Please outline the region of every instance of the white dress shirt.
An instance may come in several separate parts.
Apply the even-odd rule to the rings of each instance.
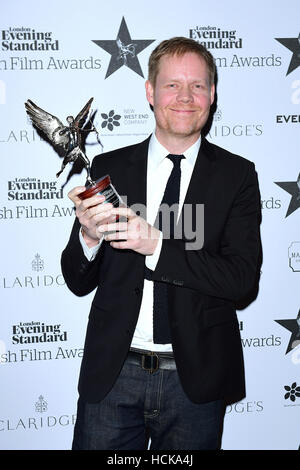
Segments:
[[[154,224],[159,207],[163,197],[164,192],[168,179],[173,168],[172,162],[166,157],[170,152],[161,145],[153,133],[149,143],[148,155],[147,176],[147,222],[152,225]],[[155,351],[172,351],[172,344],[157,344],[153,343],[153,282],[145,279],[142,301],[138,320],[131,345],[133,348]],[[181,159],[181,178],[178,217],[182,208],[200,146],[201,142],[201,136],[191,147],[184,152],[185,159]],[[145,261],[146,265],[149,269],[154,270],[158,261],[160,253],[162,241],[161,237],[153,255],[146,257]],[[88,248],[84,240],[80,231],[80,240],[86,257],[91,261],[95,257],[103,239],[99,243],[96,247]]]

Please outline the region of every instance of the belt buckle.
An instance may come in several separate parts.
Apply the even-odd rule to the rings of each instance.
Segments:
[[[147,371],[151,374],[157,371],[159,367],[159,359],[158,355],[154,352],[149,352],[151,353],[143,354],[142,357],[142,369],[146,370]],[[150,360],[150,367],[145,363],[148,362],[149,362]],[[149,361],[147,360],[148,358],[149,360]]]

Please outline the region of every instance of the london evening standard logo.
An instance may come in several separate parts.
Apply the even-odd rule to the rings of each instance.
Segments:
[[[0,206],[0,220],[4,221],[12,219],[29,219],[59,217],[74,216],[74,206],[69,206],[65,207],[56,203],[64,199],[63,188],[57,188],[58,181],[48,181],[33,177],[16,177],[7,181],[6,197],[9,205]],[[52,207],[47,206],[37,207],[33,204],[36,202],[40,204],[41,202],[45,203],[48,202],[56,202]]]
[[[205,25],[207,26],[196,26],[189,29],[189,37],[197,41],[213,53],[217,68],[236,67],[234,68],[253,67],[276,67],[281,65],[281,57],[277,56],[273,53],[271,53],[266,56],[259,56],[255,55],[251,56],[242,56],[239,51],[243,48],[243,39],[235,28],[224,29],[217,26]],[[218,56],[218,51],[227,52],[234,52],[232,55],[228,54],[225,56]]]
[[[190,29],[189,32],[189,37],[195,40],[201,44],[208,49],[231,49],[242,48],[243,39],[237,35],[237,31],[233,29],[232,30],[222,29],[216,26],[197,26]]]
[[[123,66],[127,67],[142,77],[144,77],[140,63],[137,56],[141,52],[152,43],[156,40],[154,39],[132,39],[130,34],[124,17],[123,17],[115,40],[106,40],[102,39],[92,40],[95,44],[103,49],[111,55],[110,60],[106,74],[105,79],[107,78]]]
[[[47,324],[43,322],[35,321],[28,322],[20,322],[16,324],[12,325],[12,332],[11,341],[13,345],[18,344],[30,344],[49,343],[62,342],[67,341],[67,331],[63,331],[61,324]]]
[[[1,29],[1,51],[55,51],[59,50],[59,41],[53,37],[53,33],[49,31],[40,31],[29,27],[25,27],[10,27],[6,29]]]
[[[12,70],[16,71],[55,70],[91,70],[95,69],[97,70],[101,68],[101,60],[92,56],[82,58],[76,57],[58,57],[57,53],[61,51],[61,46],[59,41],[55,36],[55,34],[51,31],[21,26],[11,26],[7,28],[0,30],[0,49],[10,55],[0,58],[0,71]],[[34,58],[31,56],[35,53],[39,54]],[[56,55],[50,55],[53,51]]]
[[[64,428],[73,427],[76,420],[76,414],[71,413],[57,414],[51,413],[51,407],[43,395],[40,395],[31,405],[32,410],[31,411],[30,416],[26,415],[19,416],[15,413],[14,417],[5,416],[5,415],[0,416],[0,431],[6,432],[7,431],[13,432],[14,431],[37,431],[50,428],[58,430]]]
[[[58,323],[48,323],[37,321],[24,321],[12,325],[10,340],[0,340],[0,364],[5,365],[20,363],[34,363],[42,361],[56,360],[75,359],[81,360],[83,356],[83,347],[71,347],[67,346],[68,338],[68,332]],[[8,347],[9,342],[12,346]]]
[[[19,201],[20,200],[25,201],[23,200],[56,199],[62,199],[64,195],[63,194],[63,188],[57,190],[57,181],[44,181],[40,179],[34,178],[26,177],[24,178],[16,178],[8,181],[7,193],[7,197],[9,201],[15,200]]]

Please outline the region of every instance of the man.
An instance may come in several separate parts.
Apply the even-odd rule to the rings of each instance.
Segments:
[[[76,207],[76,218],[69,242],[62,255],[62,270],[68,286],[77,295],[84,295],[97,288],[90,313],[79,383],[78,413],[73,445],[73,449],[145,449],[150,436],[152,449],[218,449],[225,404],[245,397],[243,358],[235,305],[253,290],[257,275],[260,243],[259,238],[259,193],[254,164],[209,143],[200,133],[208,119],[215,92],[215,66],[211,54],[195,41],[185,38],[174,38],[163,42],[152,52],[149,62],[149,78],[146,83],[146,97],[154,111],[156,124],[155,133],[144,142],[101,155],[93,160],[92,171],[94,179],[109,173],[118,192],[127,197],[127,207],[114,208],[99,194],[81,202],[78,195],[84,188],[76,187],[68,194]],[[178,223],[175,231],[155,220],[161,202],[178,208],[174,221]],[[147,206],[147,212],[140,215],[130,208],[138,204]],[[125,220],[114,221],[117,216],[125,216]]]

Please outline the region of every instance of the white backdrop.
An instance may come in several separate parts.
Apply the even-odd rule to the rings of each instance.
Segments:
[[[145,98],[144,85],[149,54],[161,40],[180,35],[206,42],[218,65],[218,105],[208,139],[217,144],[254,162],[259,176],[263,218],[262,224],[263,262],[259,294],[255,302],[238,313],[245,356],[247,397],[241,402],[226,409],[222,449],[298,449],[300,442],[299,424],[300,412],[300,341],[297,317],[300,307],[299,281],[300,277],[299,186],[300,60],[299,25],[300,5],[298,0],[253,0],[249,3],[234,0],[210,2],[206,0],[164,1],[101,2],[92,0],[85,4],[76,0],[43,2],[14,0],[2,5],[0,25],[0,93],[1,203],[0,207],[1,257],[0,293],[1,297],[0,342],[0,449],[70,449],[77,403],[77,382],[91,297],[77,298],[65,287],[60,268],[60,254],[67,241],[74,216],[67,194],[71,188],[85,181],[85,172],[74,176],[65,184],[71,165],[57,180],[55,176],[62,162],[48,144],[40,139],[27,119],[23,103],[29,98],[64,121],[68,114],[76,115],[90,97],[94,97],[93,109],[97,111],[95,121],[105,151],[143,140],[153,131],[154,119]],[[98,44],[92,41],[114,41],[126,33],[126,24],[135,52],[141,40],[145,49],[127,56],[127,67],[123,58],[107,52],[107,43]],[[92,136],[88,139],[87,154],[91,160],[101,149]],[[111,56],[116,69],[106,78]],[[139,64],[144,78],[138,71]]]

